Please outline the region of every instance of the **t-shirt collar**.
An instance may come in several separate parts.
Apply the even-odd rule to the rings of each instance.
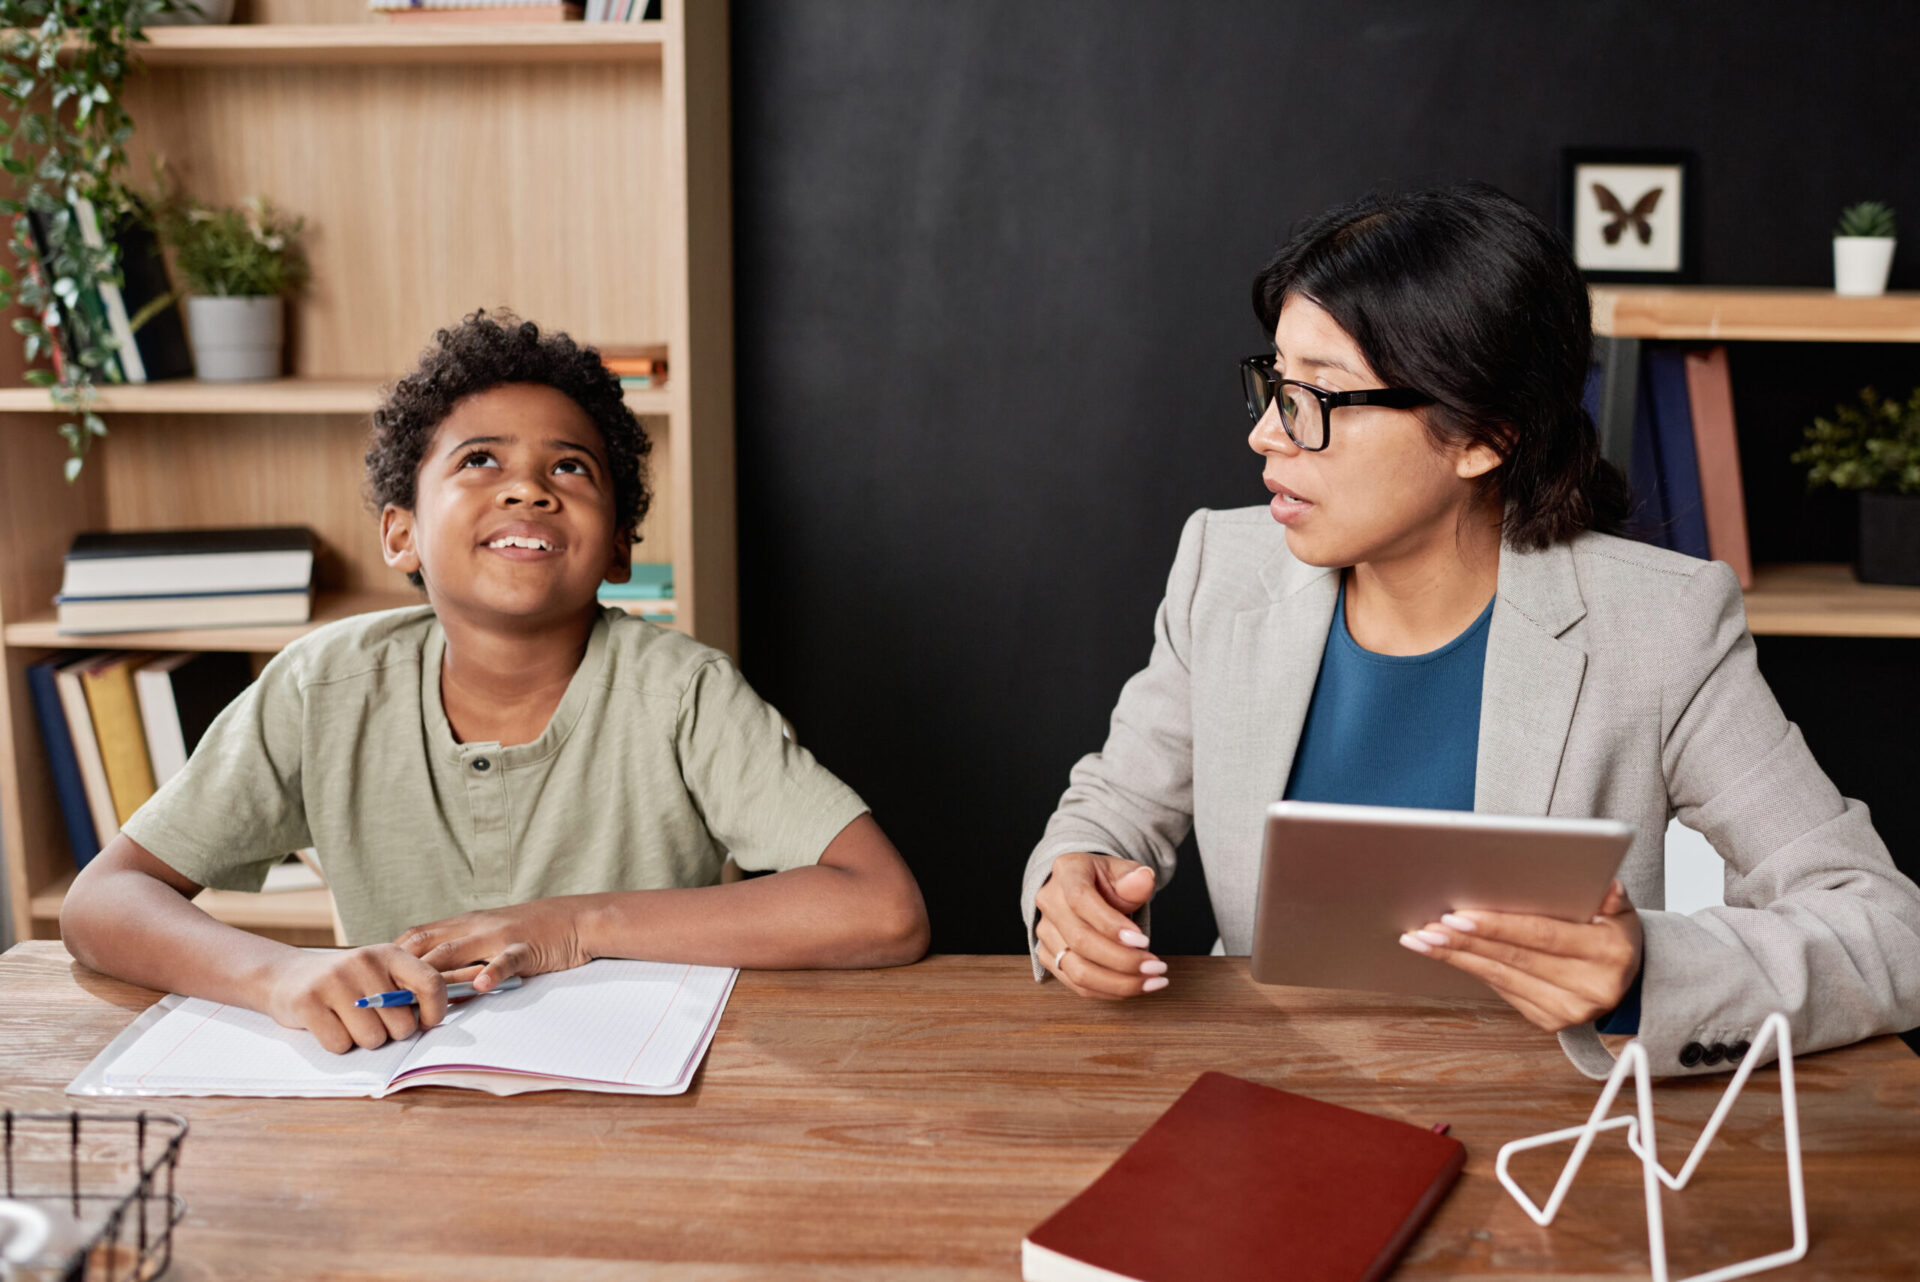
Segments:
[[[454,736],[442,703],[440,674],[445,650],[445,633],[437,617],[429,623],[421,653],[421,710],[432,749],[449,762],[462,765],[476,750],[482,749],[504,769],[531,764],[553,755],[566,740],[596,690],[604,667],[610,625],[608,613],[604,609],[591,628],[586,651],[542,734],[530,743],[509,746],[478,742],[460,743]]]

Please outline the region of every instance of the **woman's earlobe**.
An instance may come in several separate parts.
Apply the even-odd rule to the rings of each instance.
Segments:
[[[1475,441],[1466,446],[1456,457],[1456,475],[1462,480],[1477,480],[1499,467],[1506,460],[1503,452],[1494,446],[1480,441]]]

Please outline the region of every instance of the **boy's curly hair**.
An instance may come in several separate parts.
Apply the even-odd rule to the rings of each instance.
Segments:
[[[645,463],[651,445],[636,417],[624,402],[619,379],[606,369],[594,348],[578,346],[564,331],[542,334],[538,326],[506,311],[477,310],[455,327],[438,330],[415,371],[396,382],[375,414],[365,461],[369,503],[377,513],[390,503],[409,510],[415,506],[417,478],[422,459],[438,427],[464,397],[507,384],[529,383],[551,386],[577,403],[599,430],[606,446],[614,496],[615,530],[636,532],[652,500]],[[408,576],[418,586],[418,573]]]

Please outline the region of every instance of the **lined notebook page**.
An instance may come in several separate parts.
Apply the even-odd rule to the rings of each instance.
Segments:
[[[283,1028],[265,1014],[196,998],[168,998],[179,1003],[102,1072],[102,1085],[117,1091],[164,1094],[372,1095],[383,1087],[415,1048],[414,1041],[391,1043],[374,1050],[355,1049],[339,1056],[326,1050],[308,1032]]]
[[[695,1057],[704,1047],[736,973],[730,968],[604,959],[576,969],[532,977],[518,990],[469,1002],[462,1021],[429,1033],[399,1071],[402,1078],[437,1069],[484,1069],[650,1087],[675,1086],[688,1072]]]

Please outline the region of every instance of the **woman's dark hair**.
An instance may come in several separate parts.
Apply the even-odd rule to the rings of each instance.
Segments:
[[[652,502],[645,461],[651,444],[623,399],[620,381],[604,367],[596,349],[579,347],[565,332],[542,334],[538,326],[504,311],[490,314],[483,310],[465,317],[459,325],[438,331],[416,370],[396,383],[374,415],[372,433],[365,461],[369,501],[377,512],[390,503],[411,510],[415,505],[417,479],[422,458],[439,426],[463,398],[507,384],[542,384],[560,391],[581,407],[604,438],[613,488],[615,531],[635,532]],[[418,587],[422,582],[417,572],[408,577]]]
[[[1287,298],[1301,296],[1325,309],[1358,346],[1385,385],[1420,389],[1436,399],[1422,414],[1434,439],[1443,444],[1483,443],[1498,451],[1504,462],[1479,480],[1479,497],[1502,507],[1504,539],[1517,548],[1540,549],[1589,529],[1617,533],[1629,514],[1630,494],[1624,476],[1600,456],[1596,431],[1581,401],[1591,359],[1591,316],[1586,285],[1562,240],[1520,203],[1489,185],[1475,184],[1392,196],[1370,196],[1307,220],[1253,282],[1253,308],[1270,335]]]

